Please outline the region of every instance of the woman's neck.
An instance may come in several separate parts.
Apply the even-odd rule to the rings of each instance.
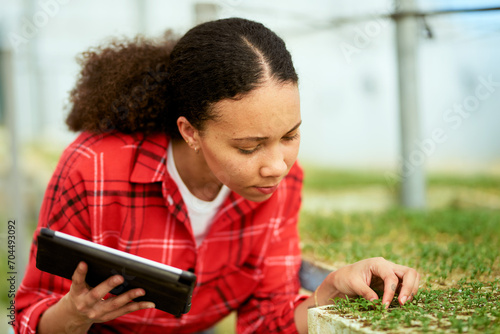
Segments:
[[[222,186],[222,184],[213,174],[207,164],[201,152],[197,153],[192,149],[182,140],[176,140],[172,142],[172,153],[174,157],[175,166],[182,180],[190,192],[196,197],[202,200],[211,201],[216,198]]]

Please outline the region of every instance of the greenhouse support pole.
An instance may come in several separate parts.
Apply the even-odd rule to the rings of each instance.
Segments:
[[[9,148],[11,161],[8,180],[7,211],[8,226],[6,231],[8,236],[14,236],[13,243],[9,243],[15,247],[8,249],[14,251],[13,256],[14,260],[8,263],[8,269],[16,279],[15,285],[17,289],[24,274],[29,252],[29,245],[26,239],[26,234],[25,207],[22,192],[24,188],[19,160],[20,147],[16,113],[15,108],[14,71],[14,55],[10,48],[0,49],[0,64],[2,67],[2,86],[4,89],[4,97],[5,115],[10,147]]]
[[[409,208],[415,208],[420,209],[426,207],[425,192],[425,179],[424,166],[427,156],[418,147],[420,132],[420,121],[418,103],[417,64],[418,24],[416,16],[406,15],[399,16],[394,14],[396,33],[397,56],[398,72],[399,103],[401,138],[401,151],[402,159],[400,175],[401,175],[401,190],[400,199],[402,206]],[[398,12],[409,12],[414,11],[414,0],[400,0],[398,3]]]

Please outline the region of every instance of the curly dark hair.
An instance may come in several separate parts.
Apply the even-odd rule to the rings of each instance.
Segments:
[[[259,23],[239,18],[232,18],[203,23],[191,29],[179,40],[168,31],[163,38],[157,41],[140,37],[122,41],[114,40],[106,45],[84,52],[79,59],[82,69],[75,88],[70,93],[71,109],[66,121],[71,130],[101,133],[115,130],[126,133],[140,132],[147,133],[163,132],[173,137],[179,137],[176,121],[179,116],[185,116],[195,128],[202,130],[204,121],[217,118],[211,107],[214,103],[227,98],[238,99],[271,78],[281,83],[297,83],[298,79],[290,55],[282,39],[263,25]]]

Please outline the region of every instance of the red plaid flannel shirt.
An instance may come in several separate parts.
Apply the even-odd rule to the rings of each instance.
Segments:
[[[102,324],[93,324],[90,333],[188,333],[208,328],[235,309],[238,313],[237,328],[238,333],[274,332],[295,333],[294,308],[307,297],[298,294],[299,284],[298,275],[301,259],[297,229],[298,212],[301,203],[302,171],[296,163],[271,198],[261,203],[250,202],[232,191],[221,207],[203,243],[197,249],[185,205],[176,185],[166,170],[166,154],[169,138],[164,135],[145,136],[114,133],[102,135],[83,133],[65,150],[47,189],[41,210],[36,235],[41,227],[48,227],[127,252],[186,270],[194,268],[198,279],[189,313],[177,318],[156,309],[141,310]],[[40,315],[69,291],[71,281],[39,271],[35,266],[36,243],[34,239],[31,249],[29,265],[16,297],[16,333],[35,333]]]

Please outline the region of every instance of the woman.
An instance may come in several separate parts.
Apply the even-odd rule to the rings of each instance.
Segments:
[[[92,289],[85,284],[86,264],[81,262],[70,281],[38,271],[35,267],[36,242],[32,247],[29,267],[16,298],[17,322],[16,331],[23,333],[137,333],[196,332],[211,326],[235,309],[238,313],[237,330],[242,333],[264,332],[307,333],[307,308],[332,303],[333,298],[360,295],[368,299],[376,299],[377,295],[370,287],[370,283],[382,283],[384,287],[383,303],[389,302],[398,290],[401,305],[413,297],[418,288],[419,277],[415,270],[378,258],[365,260],[332,272],[311,296],[299,295],[298,272],[301,260],[297,230],[297,218],[301,201],[302,171],[296,161],[299,148],[301,119],[297,76],[290,55],[281,39],[262,25],[248,20],[233,18],[201,24],[188,32],[177,42],[168,35],[160,44],[137,38],[132,42],[115,43],[84,54],[81,76],[71,95],[72,109],[67,119],[70,129],[82,132],[63,154],[48,188],[40,214],[38,230],[45,226],[150,259],[195,272],[198,279],[189,313],[177,318],[153,308],[152,302],[130,302],[145,291],[135,288],[116,297],[107,293],[126,279],[118,274]]]

